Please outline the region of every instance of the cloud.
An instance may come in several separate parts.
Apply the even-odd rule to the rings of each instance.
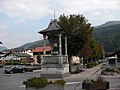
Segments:
[[[48,10],[49,7],[48,7],[47,3],[42,0],[17,0],[19,1],[13,0],[1,0],[0,3],[0,12],[1,12],[9,16],[10,17],[22,20],[23,19],[35,19],[45,17],[43,16],[48,15],[49,11]]]
[[[119,0],[17,0],[19,1],[13,0],[1,0],[0,3],[0,12],[4,13],[10,17],[16,18],[17,19],[21,19],[17,21],[21,21],[27,19],[39,19],[45,16],[47,16],[53,14],[53,12],[55,9],[57,13],[60,14],[64,13],[69,14],[75,13],[76,14],[81,13],[85,14],[84,13],[88,12],[88,14],[93,11],[95,11],[99,12],[99,10],[120,10],[119,8],[120,2]]]
[[[32,40],[35,40],[36,36],[30,36],[31,31],[26,31],[31,29],[28,29],[33,27],[26,26],[27,24],[25,25],[26,22],[24,21],[28,20],[30,22],[33,20],[37,20],[35,21],[41,20],[41,22],[43,18],[50,17],[50,20],[52,16],[53,17],[54,10],[55,10],[56,18],[58,18],[60,14],[61,14],[65,13],[66,15],[73,14],[81,14],[85,16],[91,24],[96,25],[102,24],[105,22],[113,20],[120,20],[120,0],[0,0],[0,14],[8,16],[7,19],[4,19],[4,24],[2,23],[0,23],[0,40],[3,41],[4,45],[8,47],[8,48],[15,47],[22,44],[23,43],[28,42]],[[16,34],[19,33],[21,32],[19,31],[23,32],[24,30],[24,34],[18,35]],[[17,24],[13,22],[14,20],[18,23]],[[42,22],[42,26],[45,23],[47,22]],[[39,35],[37,36],[41,38],[43,38],[39,36]],[[9,21],[6,20],[10,19],[9,20]],[[36,25],[32,26],[35,27],[35,26]],[[19,26],[18,24],[19,22]],[[9,34],[10,32],[10,36]]]
[[[23,44],[21,43],[25,43],[31,41],[33,37],[30,37],[30,34],[28,32],[24,32],[24,34],[19,35],[16,33],[11,31],[12,33],[11,34],[8,32],[9,28],[6,28],[8,27],[4,24],[0,22],[0,41],[4,42],[3,43],[3,47],[4,46],[8,48],[13,48],[18,47],[16,46]],[[18,30],[17,32],[19,33]]]
[[[4,24],[0,22],[0,41],[4,42],[3,43],[4,46],[7,42],[7,38],[8,34],[6,30],[7,30],[7,26]]]
[[[6,29],[7,29],[6,25],[0,22],[0,39],[3,39],[5,34],[6,34]]]

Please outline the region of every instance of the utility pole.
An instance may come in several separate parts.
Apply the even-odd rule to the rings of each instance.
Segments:
[[[103,58],[103,62],[105,62],[105,52],[102,44],[102,52]]]

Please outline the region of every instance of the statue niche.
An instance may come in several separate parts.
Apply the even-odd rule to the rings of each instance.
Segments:
[[[52,48],[51,55],[58,55],[59,53],[59,46],[58,42],[59,44],[58,37],[56,36],[48,36],[48,39]]]

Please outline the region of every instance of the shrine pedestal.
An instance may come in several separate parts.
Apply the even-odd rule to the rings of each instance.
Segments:
[[[69,67],[68,60],[67,56],[61,55],[50,55],[48,56],[42,56],[42,61],[41,65],[42,63],[41,70],[41,77],[52,78],[61,78],[65,77],[69,75]]]

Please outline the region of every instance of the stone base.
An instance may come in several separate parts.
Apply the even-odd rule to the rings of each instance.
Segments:
[[[66,73],[62,74],[41,74],[41,77],[52,78],[57,78],[61,79],[70,75],[70,73]]]
[[[51,64],[53,65],[48,65],[45,67],[44,65],[41,69],[41,77],[52,78],[63,78],[69,76],[69,64],[66,64],[62,66]]]

